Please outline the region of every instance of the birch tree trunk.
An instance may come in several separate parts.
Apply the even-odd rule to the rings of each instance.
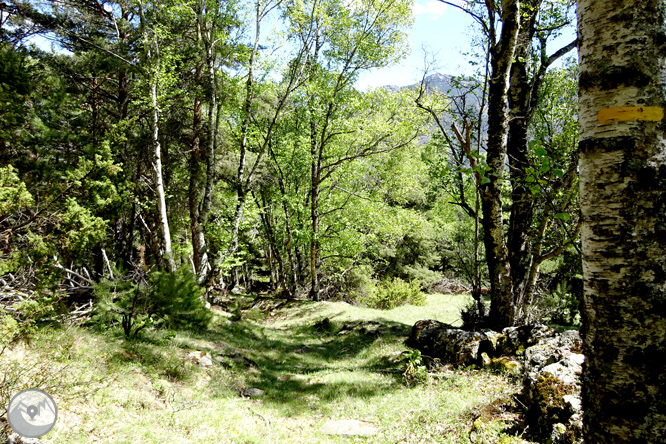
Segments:
[[[157,206],[159,219],[159,223],[163,238],[162,243],[164,250],[162,256],[165,260],[170,271],[175,271],[176,267],[172,252],[170,230],[168,220],[163,177],[162,173],[161,146],[159,138],[159,118],[158,87],[160,71],[160,60],[159,45],[156,34],[151,40],[149,33],[143,5],[140,1],[139,6],[140,22],[145,48],[145,57],[147,65],[151,67],[150,91],[152,122],[153,175],[157,200]]]
[[[161,157],[161,145],[159,139],[159,110],[157,100],[157,80],[158,74],[155,72],[155,77],[151,85],[151,94],[153,121],[153,132],[152,136],[154,161],[153,164],[153,170],[155,186],[157,197],[157,204],[161,229],[163,237],[163,245],[164,251],[163,256],[166,261],[170,271],[175,271],[176,268],[172,252],[170,233],[165,196]],[[159,64],[156,70],[156,72],[159,68]]]
[[[208,127],[208,146],[206,154],[206,182],[197,222],[198,254],[197,271],[199,285],[204,283],[209,268],[208,247],[204,231],[210,215],[213,189],[216,178],[215,161],[217,142],[217,135],[219,124],[219,113],[217,99],[217,84],[215,72],[215,44],[213,31],[216,24],[211,23],[209,29],[204,29],[203,36],[206,64],[209,82],[208,97],[209,108],[207,113]]]
[[[587,360],[584,370],[583,397],[585,414],[584,435],[586,443],[666,443],[666,257],[666,145],[662,120],[665,104],[666,71],[664,43],[666,17],[664,0],[647,1],[631,0],[619,1],[579,0],[577,8],[580,45],[579,54],[580,187],[581,193],[583,265],[585,283],[583,337]]]

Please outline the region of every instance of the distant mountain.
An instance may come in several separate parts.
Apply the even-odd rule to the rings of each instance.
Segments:
[[[457,76],[439,73],[433,73],[425,78],[426,87],[428,88],[450,96],[459,96],[467,92],[476,89],[473,81],[468,80],[464,80]],[[388,85],[383,87],[389,90],[396,92],[405,89],[415,89],[420,87],[420,81],[411,85],[405,86]]]
[[[424,78],[427,90],[438,92],[450,98],[452,105],[452,109],[461,108],[463,107],[473,114],[476,114],[481,105],[480,89],[476,82],[451,75],[439,73],[434,73]],[[405,89],[418,89],[422,82],[418,82],[412,85],[402,86],[389,85],[384,87],[389,90],[395,92]],[[447,113],[443,113],[441,120],[444,127],[448,129],[454,121],[453,117]],[[420,136],[420,143],[426,143],[430,138],[430,136]],[[486,124],[485,113],[484,111],[483,128],[484,139],[485,138]],[[437,126],[433,121],[432,130],[438,131]]]

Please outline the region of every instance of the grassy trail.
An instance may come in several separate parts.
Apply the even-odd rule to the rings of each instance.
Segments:
[[[466,296],[429,295],[426,307],[407,306],[388,311],[357,308],[344,303],[298,301],[276,310],[266,303],[244,313],[242,321],[234,322],[219,314],[207,332],[149,331],[141,341],[125,342],[117,329],[101,332],[75,327],[40,332],[30,343],[15,347],[0,358],[4,366],[22,358],[24,367],[33,361],[36,370],[24,374],[26,386],[34,386],[34,378],[41,377],[59,406],[58,424],[42,441],[46,443],[389,443],[467,443],[473,422],[492,402],[518,392],[517,383],[505,376],[479,370],[456,370],[446,367],[423,383],[409,388],[403,378],[407,348],[402,344],[415,320],[434,319],[459,325],[458,310],[469,301]],[[341,437],[322,434],[319,428],[331,419],[359,419],[379,425],[379,434],[369,437]],[[475,442],[498,442],[501,436],[502,420],[477,428]],[[215,362],[210,368],[198,365],[202,351]],[[243,396],[249,388],[262,389],[266,395],[254,398]],[[360,321],[375,321],[379,324],[358,327],[339,331]],[[330,329],[316,329],[315,323],[329,317]]]

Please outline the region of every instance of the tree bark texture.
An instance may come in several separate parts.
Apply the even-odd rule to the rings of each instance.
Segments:
[[[586,362],[583,381],[584,435],[586,443],[666,443],[666,270],[666,144],[664,138],[663,110],[665,106],[666,71],[664,43],[666,17],[664,0],[605,0],[579,0],[577,8],[580,46],[579,50],[580,192],[581,197],[584,286],[584,311],[583,334]]]
[[[499,327],[513,325],[515,314],[511,284],[510,267],[504,235],[501,199],[505,172],[505,161],[507,153],[508,114],[507,97],[511,64],[514,56],[520,24],[520,5],[518,0],[504,0],[502,11],[502,28],[500,38],[491,50],[491,78],[489,83],[487,162],[489,170],[485,173],[490,181],[480,187],[481,204],[483,215],[484,242],[491,283],[492,302],[490,316]]]
[[[528,282],[531,254],[531,228],[534,215],[535,197],[525,185],[525,171],[529,164],[528,131],[532,114],[531,88],[532,84],[528,67],[540,1],[536,0],[525,4],[531,7],[524,11],[510,73],[510,84],[508,92],[509,108],[509,122],[507,150],[512,189],[512,202],[507,244],[509,255],[513,296],[515,307],[514,321],[521,321],[524,316],[523,310]]]
[[[168,220],[162,168],[162,161],[161,144],[159,138],[159,110],[157,96],[157,91],[159,67],[159,55],[157,57],[154,77],[151,84],[152,120],[153,165],[153,171],[160,225],[163,238],[162,240],[164,252],[163,256],[170,271],[175,271],[176,267],[172,252],[170,229]]]

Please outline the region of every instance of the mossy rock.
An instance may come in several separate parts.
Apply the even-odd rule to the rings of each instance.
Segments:
[[[523,365],[518,361],[509,357],[501,357],[492,359],[489,368],[496,371],[503,373],[516,374],[520,374],[523,370]]]

